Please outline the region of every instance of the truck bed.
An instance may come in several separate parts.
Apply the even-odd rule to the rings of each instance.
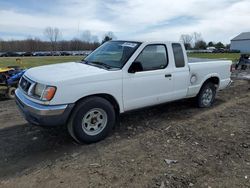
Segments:
[[[231,64],[232,63],[230,60],[216,59],[209,59],[193,58],[189,58],[188,61],[190,73],[190,81],[193,76],[195,80],[189,87],[187,96],[194,96],[199,92],[200,88],[204,82],[206,80],[212,77],[218,77],[220,82],[218,90],[224,89],[230,82],[230,78],[231,74],[230,70]]]

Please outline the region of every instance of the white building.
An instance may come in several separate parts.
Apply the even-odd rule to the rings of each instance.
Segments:
[[[231,44],[230,49],[233,50],[238,50],[242,53],[250,53],[250,32],[246,32],[242,33],[231,40]]]

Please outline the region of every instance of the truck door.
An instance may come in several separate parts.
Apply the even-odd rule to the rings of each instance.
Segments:
[[[124,109],[125,111],[139,108],[152,105],[162,103],[171,100],[171,94],[173,91],[173,86],[172,69],[169,65],[169,61],[167,48],[165,44],[150,44],[145,46],[141,52],[130,66],[128,70],[124,71],[123,82],[123,93]]]
[[[185,50],[184,49],[184,45],[182,45],[179,43],[173,43],[172,46],[173,51],[174,67],[173,75],[174,83],[174,92],[175,100],[185,98],[187,94],[188,87],[190,82],[190,75],[189,71],[188,62],[186,54],[184,54]]]

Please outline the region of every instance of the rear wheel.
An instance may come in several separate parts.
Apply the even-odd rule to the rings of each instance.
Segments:
[[[112,128],[115,124],[116,117],[114,108],[110,102],[103,98],[99,97],[92,97],[84,100],[77,105],[74,110],[72,114],[68,123],[68,130],[70,134],[77,142],[84,143],[90,143],[97,142],[103,139],[108,135]]]
[[[198,107],[202,108],[211,107],[214,102],[216,94],[216,88],[214,84],[210,82],[206,83],[202,86],[202,87],[197,97],[197,101]]]

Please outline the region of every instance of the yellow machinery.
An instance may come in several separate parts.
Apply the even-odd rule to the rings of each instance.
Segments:
[[[0,68],[0,95],[3,95],[11,99],[15,97],[15,89],[17,88],[19,81],[24,73],[26,71],[23,69],[19,67],[21,66],[10,66],[8,67]],[[17,58],[16,61],[17,64],[22,64],[21,59]]]
[[[14,69],[12,68],[0,68],[0,73],[8,72],[9,71]]]

